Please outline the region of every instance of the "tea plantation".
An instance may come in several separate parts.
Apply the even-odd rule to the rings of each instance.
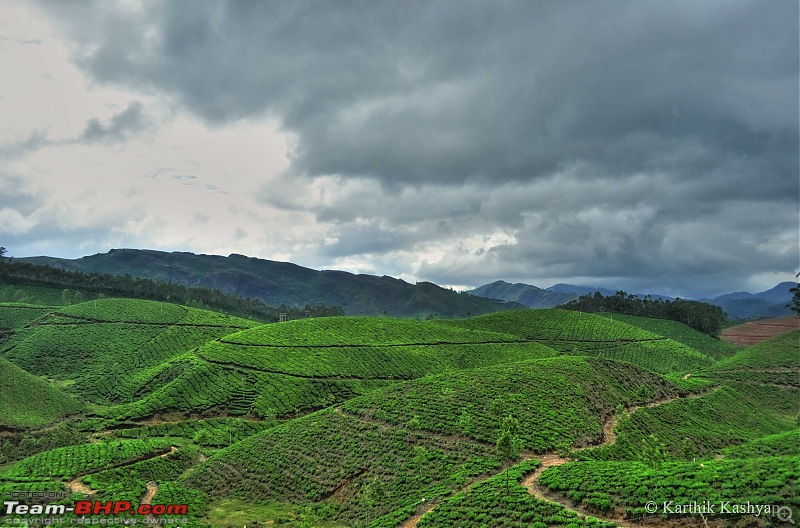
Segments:
[[[61,502],[69,505],[86,493],[98,500],[139,501],[149,493],[154,504],[188,504],[189,513],[171,525],[190,526],[451,527],[596,527],[637,525],[704,526],[781,525],[781,518],[740,513],[715,514],[705,519],[690,513],[648,512],[646,503],[704,501],[774,504],[800,520],[797,481],[800,470],[800,333],[793,332],[744,350],[706,336],[681,323],[612,314],[590,314],[561,310],[514,310],[465,319],[428,321],[362,317],[327,317],[266,324],[196,308],[144,300],[101,298],[72,304],[56,302],[60,292],[17,286],[9,295],[26,301],[0,303],[0,492],[49,491],[66,493]],[[29,304],[41,298],[53,305]]]

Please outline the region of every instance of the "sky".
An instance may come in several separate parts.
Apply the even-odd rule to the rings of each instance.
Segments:
[[[500,279],[545,287],[564,282],[697,298],[732,291],[760,291],[793,279],[800,266],[799,11],[797,0],[715,0],[475,1],[469,0],[347,1],[162,1],[6,0],[0,6],[0,243],[14,257],[40,255],[73,258],[124,247],[227,255],[236,253],[308,266],[429,281],[458,288],[474,287]]]

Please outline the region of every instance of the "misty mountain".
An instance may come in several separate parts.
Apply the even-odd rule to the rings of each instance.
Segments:
[[[517,302],[527,307],[534,308],[550,308],[577,298],[577,294],[542,289],[535,286],[521,283],[511,284],[501,280],[488,284],[484,285],[472,290],[468,290],[467,293],[477,296],[492,299]]]
[[[530,308],[549,308],[581,296],[599,291],[603,296],[610,296],[615,294],[617,290],[598,287],[560,283],[545,289],[521,283],[511,284],[500,280],[469,291],[470,294],[494,299],[518,302]],[[796,284],[792,282],[783,282],[770,289],[759,293],[734,292],[711,298],[695,299],[719,306],[733,319],[747,319],[785,316],[793,313],[785,306],[791,302],[791,295],[788,290]],[[656,294],[647,294],[628,292],[641,297],[649,295],[654,299],[673,300],[675,298]],[[561,301],[555,295],[563,296]],[[547,293],[555,294],[548,298]]]
[[[232,254],[227,257],[192,253],[129,249],[115,249],[110,251],[76,259],[64,259],[49,257],[20,258],[15,260],[88,273],[127,275],[195,287],[214,288],[233,295],[258,299],[271,306],[281,305],[302,307],[308,305],[340,306],[348,315],[369,315],[386,314],[396,317],[434,316],[445,317],[462,317],[518,308],[522,305],[463,294],[426,282],[410,284],[400,279],[332,270],[320,271],[289,263],[261,259]]]
[[[567,294],[572,294],[578,296],[589,294],[593,294],[595,292],[599,292],[604,296],[610,296],[615,294],[617,290],[613,290],[605,288],[580,285],[576,285],[560,283],[547,288],[545,290]]]
[[[786,305],[790,303],[792,296],[789,291],[796,283],[788,282],[783,282],[768,290],[754,294],[747,292],[736,292],[725,294],[709,299],[703,299],[703,301],[720,306],[730,317],[738,319],[745,319],[765,317],[777,317],[793,314]]]

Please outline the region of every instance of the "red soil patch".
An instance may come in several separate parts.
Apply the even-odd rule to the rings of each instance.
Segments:
[[[751,346],[762,342],[782,333],[800,329],[800,318],[794,317],[782,317],[749,322],[744,324],[728,328],[722,331],[721,340],[738,345]]]

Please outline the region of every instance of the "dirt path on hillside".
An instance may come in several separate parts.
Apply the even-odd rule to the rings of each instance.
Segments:
[[[140,505],[150,505],[155,496],[159,489],[159,484],[153,481],[151,481],[146,484],[146,490],[140,501]],[[151,514],[146,515],[148,519],[150,524],[159,525],[158,518]]]
[[[684,518],[678,518],[665,521],[659,517],[644,520],[638,523],[634,523],[626,519],[622,509],[618,509],[611,514],[602,515],[576,504],[559,494],[550,490],[538,482],[539,478],[544,471],[550,467],[564,464],[571,461],[553,453],[547,453],[540,458],[542,464],[530,475],[523,480],[522,484],[538,499],[559,504],[565,508],[576,512],[584,516],[590,516],[602,520],[615,523],[624,528],[641,528],[645,526],[691,526],[691,520]],[[582,448],[575,451],[613,445],[616,441],[615,429],[619,422],[620,415],[610,415],[606,420],[603,427],[603,439],[599,444]],[[625,415],[629,417],[639,409],[653,407],[669,403],[681,399],[691,399],[701,397],[717,390],[718,386],[707,391],[682,397],[676,397],[664,398],[650,402],[644,405],[635,405],[625,409]],[[705,526],[717,526],[703,521]]]
[[[615,523],[624,528],[641,528],[647,526],[686,527],[691,525],[691,521],[684,518],[677,518],[673,520],[665,521],[659,517],[645,520],[641,523],[636,524],[624,519],[624,511],[616,511],[613,516],[603,516],[579,506],[575,505],[569,500],[550,490],[538,483],[539,476],[548,468],[568,463],[571,461],[554,452],[548,452],[541,455],[527,453],[523,455],[522,459],[538,459],[542,463],[535,471],[523,480],[521,484],[534,496],[540,500],[557,503],[567,509],[575,512],[583,516],[589,516],[602,520]],[[620,419],[620,415],[610,414],[606,419],[603,426],[602,440],[596,444],[575,450],[577,451],[611,445],[616,442],[616,436],[615,429]],[[719,386],[700,393],[659,399],[642,405],[635,405],[625,409],[625,415],[629,416],[641,408],[655,407],[681,399],[691,399],[701,397],[718,390]],[[422,518],[436,507],[436,503],[432,502],[423,507],[413,516],[402,523],[399,528],[415,528]],[[473,482],[461,491],[468,491],[476,484],[493,476],[492,475]],[[713,523],[705,523],[707,527],[720,526]]]
[[[429,512],[435,508],[436,504],[432,502],[425,505],[422,510],[417,513],[413,516],[405,521],[399,528],[415,528],[420,520]]]
[[[800,318],[794,317],[781,317],[754,321],[731,327],[723,330],[720,337],[724,341],[735,344],[745,346],[751,346],[762,342],[782,333],[800,329]]]
[[[94,495],[98,492],[92,489],[87,485],[81,481],[81,476],[68,482],[67,486],[72,493],[80,493],[84,495],[84,497],[89,497]]]

